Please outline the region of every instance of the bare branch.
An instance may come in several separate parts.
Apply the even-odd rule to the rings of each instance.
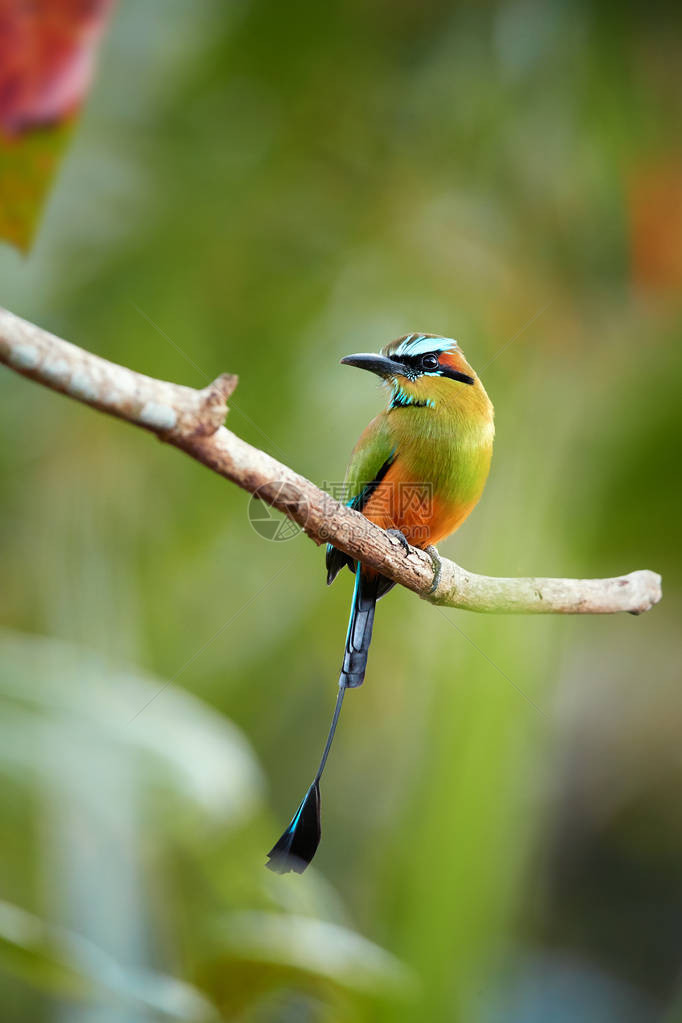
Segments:
[[[317,544],[329,542],[433,603],[474,611],[512,613],[611,613],[624,610],[637,615],[648,610],[661,599],[661,578],[647,569],[611,579],[494,578],[473,573],[443,558],[438,585],[433,593],[434,567],[429,554],[413,547],[407,556],[401,545],[388,534],[264,452],[248,444],[221,425],[227,412],[227,401],[236,386],[238,377],[224,374],[202,391],[158,380],[100,358],[0,308],[0,360],[10,368],[50,388],[152,432],[216,472],[273,505],[298,524]]]
[[[203,391],[151,378],[101,358],[55,336],[5,310],[0,309],[0,360],[16,371],[44,385],[94,407],[164,436],[174,434],[184,437],[214,433],[223,422],[227,412],[226,400],[237,386],[238,378],[225,373]]]

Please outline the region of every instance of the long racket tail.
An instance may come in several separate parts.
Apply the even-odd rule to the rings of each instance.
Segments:
[[[267,868],[282,874],[292,871],[302,873],[315,855],[321,836],[320,780],[326,764],[336,730],[346,690],[360,686],[364,680],[373,625],[376,601],[390,586],[387,581],[378,576],[367,577],[358,564],[337,698],[330,727],[320,762],[314,779],[288,827],[268,854]]]

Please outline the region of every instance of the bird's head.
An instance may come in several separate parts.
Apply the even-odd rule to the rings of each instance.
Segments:
[[[386,345],[379,354],[357,354],[342,358],[342,363],[371,371],[382,378],[391,391],[390,409],[406,407],[435,408],[443,404],[451,405],[485,393],[479,381],[455,340],[436,335],[413,333],[404,336]]]

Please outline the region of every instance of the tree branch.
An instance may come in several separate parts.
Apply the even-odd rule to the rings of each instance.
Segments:
[[[328,542],[433,603],[474,611],[513,613],[611,613],[624,610],[637,615],[648,610],[661,599],[661,578],[647,569],[610,579],[491,578],[470,572],[443,558],[438,585],[433,593],[434,570],[430,555],[414,547],[406,555],[400,543],[369,521],[264,452],[249,445],[221,425],[227,413],[227,401],[237,385],[237,377],[226,373],[201,391],[152,378],[100,358],[0,308],[0,361],[15,371],[43,385],[152,432],[216,472],[275,507],[297,523],[317,544]]]

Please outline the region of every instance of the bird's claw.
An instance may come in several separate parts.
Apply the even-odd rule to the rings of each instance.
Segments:
[[[439,553],[436,547],[431,544],[424,548],[431,560],[434,570],[434,576],[432,584],[426,595],[430,595],[436,592],[441,579],[442,563]]]
[[[404,554],[407,558],[410,552],[410,546],[409,542],[403,533],[398,529],[387,529],[386,532],[399,541],[404,550]]]

